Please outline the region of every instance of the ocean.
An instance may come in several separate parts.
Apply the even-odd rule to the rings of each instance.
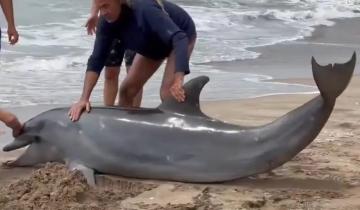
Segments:
[[[247,59],[257,59],[261,54],[252,51],[248,48],[272,45],[283,42],[301,39],[312,34],[315,26],[322,25],[332,26],[334,18],[351,18],[360,16],[360,0],[354,0],[195,0],[174,0],[193,16],[197,27],[198,39],[191,61],[191,73],[185,80],[201,75],[206,75],[210,77],[210,81],[201,94],[201,100],[228,100],[249,98],[267,95],[294,93],[308,93],[317,91],[316,87],[303,85],[271,82],[272,77],[244,71],[224,71],[211,65],[212,62],[230,62]],[[15,1],[16,24],[21,37],[19,43],[15,46],[9,46],[6,42],[6,27],[4,18],[0,15],[0,23],[2,30],[2,51],[0,55],[0,106],[5,107],[51,104],[71,104],[80,97],[87,60],[92,50],[94,37],[87,35],[84,26],[89,13],[90,1],[86,0],[71,1],[67,0],[58,1],[54,0],[47,0],[46,4],[36,0]],[[143,106],[155,106],[160,102],[159,91],[162,75],[161,68],[145,86]],[[92,95],[92,102],[96,104],[102,104],[103,77],[101,78]],[[126,75],[123,70],[121,79]]]

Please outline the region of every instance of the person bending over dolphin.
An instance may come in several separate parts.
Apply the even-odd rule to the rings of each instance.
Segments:
[[[134,98],[139,91],[159,67],[167,56],[167,62],[160,91],[160,95],[162,100],[172,95],[180,102],[184,101],[185,97],[183,86],[184,75],[189,74],[189,58],[194,47],[196,38],[196,30],[195,25],[192,19],[183,9],[176,5],[167,1],[145,0],[95,0],[95,5],[100,11],[100,19],[97,27],[96,38],[93,52],[88,61],[88,66],[85,78],[84,86],[80,101],[72,105],[69,112],[69,116],[72,121],[78,120],[84,109],[90,112],[90,95],[98,79],[100,73],[105,64],[111,45],[115,39],[119,40],[123,46],[121,55],[123,56],[125,49],[130,49],[137,53],[130,71],[121,85],[120,90],[120,99],[119,106],[128,107],[132,106]]]
[[[122,49],[122,45],[120,40],[114,39],[109,55],[105,64],[104,88],[103,92],[104,96],[103,97],[105,106],[114,106],[116,97],[118,92],[119,85],[119,78],[121,61],[121,57]],[[86,26],[88,35],[94,35],[96,32],[96,27],[98,22],[99,16],[99,10],[95,6],[94,0],[92,2],[92,3],[90,16],[86,22]],[[124,55],[124,59],[127,73],[128,72],[133,62],[136,52],[130,50],[126,50]],[[141,89],[136,96],[132,105],[135,107],[140,107],[142,98],[143,91]]]

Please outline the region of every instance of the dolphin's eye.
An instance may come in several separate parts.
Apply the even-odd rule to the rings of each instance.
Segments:
[[[34,138],[34,142],[37,143],[41,141],[41,140],[40,136],[35,136]]]

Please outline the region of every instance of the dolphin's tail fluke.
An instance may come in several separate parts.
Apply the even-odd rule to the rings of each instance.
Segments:
[[[319,89],[321,94],[325,100],[332,102],[343,92],[348,85],[352,77],[354,70],[356,62],[356,53],[354,52],[353,56],[349,62],[342,64],[329,64],[325,66],[322,66],[317,63],[314,57],[312,59],[312,69],[314,78],[317,85]]]

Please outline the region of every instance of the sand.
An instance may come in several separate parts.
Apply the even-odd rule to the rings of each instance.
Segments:
[[[335,109],[328,122],[315,141],[293,159],[270,173],[225,183],[206,185],[147,180],[127,179],[119,177],[97,176],[98,185],[95,189],[88,186],[81,175],[77,173],[70,173],[63,165],[50,164],[37,168],[16,168],[12,169],[0,168],[0,209],[49,209],[53,210],[62,209],[205,209],[312,209],[336,210],[341,209],[355,210],[360,208],[360,79],[357,75],[352,81],[345,93],[339,97]],[[315,33],[311,40],[303,40],[306,44],[297,41],[287,46],[284,44],[258,49],[264,51],[263,57],[255,61],[235,62],[226,65],[229,70],[234,70],[241,62],[241,69],[253,70],[260,73],[264,67],[273,68],[275,75],[284,75],[276,78],[281,81],[314,84],[309,72],[307,48],[315,50],[324,58],[331,60],[331,56],[339,55],[341,59],[349,58],[354,48],[348,46],[356,40],[354,34],[344,34],[334,37],[326,27]],[[212,117],[236,124],[243,125],[262,125],[270,122],[311,99],[315,95],[282,95],[243,100],[208,102],[201,104],[203,111]],[[343,40],[343,46],[337,46],[337,50],[329,46],[319,47],[322,42],[321,36],[327,40]],[[18,152],[7,154],[0,152],[0,162],[19,156]],[[46,107],[42,107],[38,110],[23,114],[21,119],[25,120]],[[296,70],[301,69],[309,73],[290,73],[286,71],[291,65]],[[360,19],[350,20],[355,31],[360,29],[355,27]],[[9,131],[5,130],[6,134],[1,134],[1,141],[9,138]],[[346,31],[340,23],[337,30]],[[295,75],[293,80],[285,75]],[[287,62],[280,63],[282,58]],[[223,67],[225,64],[215,64]],[[344,25],[349,23],[343,20]],[[325,31],[326,37],[321,31]],[[352,35],[352,39],[347,38]]]

